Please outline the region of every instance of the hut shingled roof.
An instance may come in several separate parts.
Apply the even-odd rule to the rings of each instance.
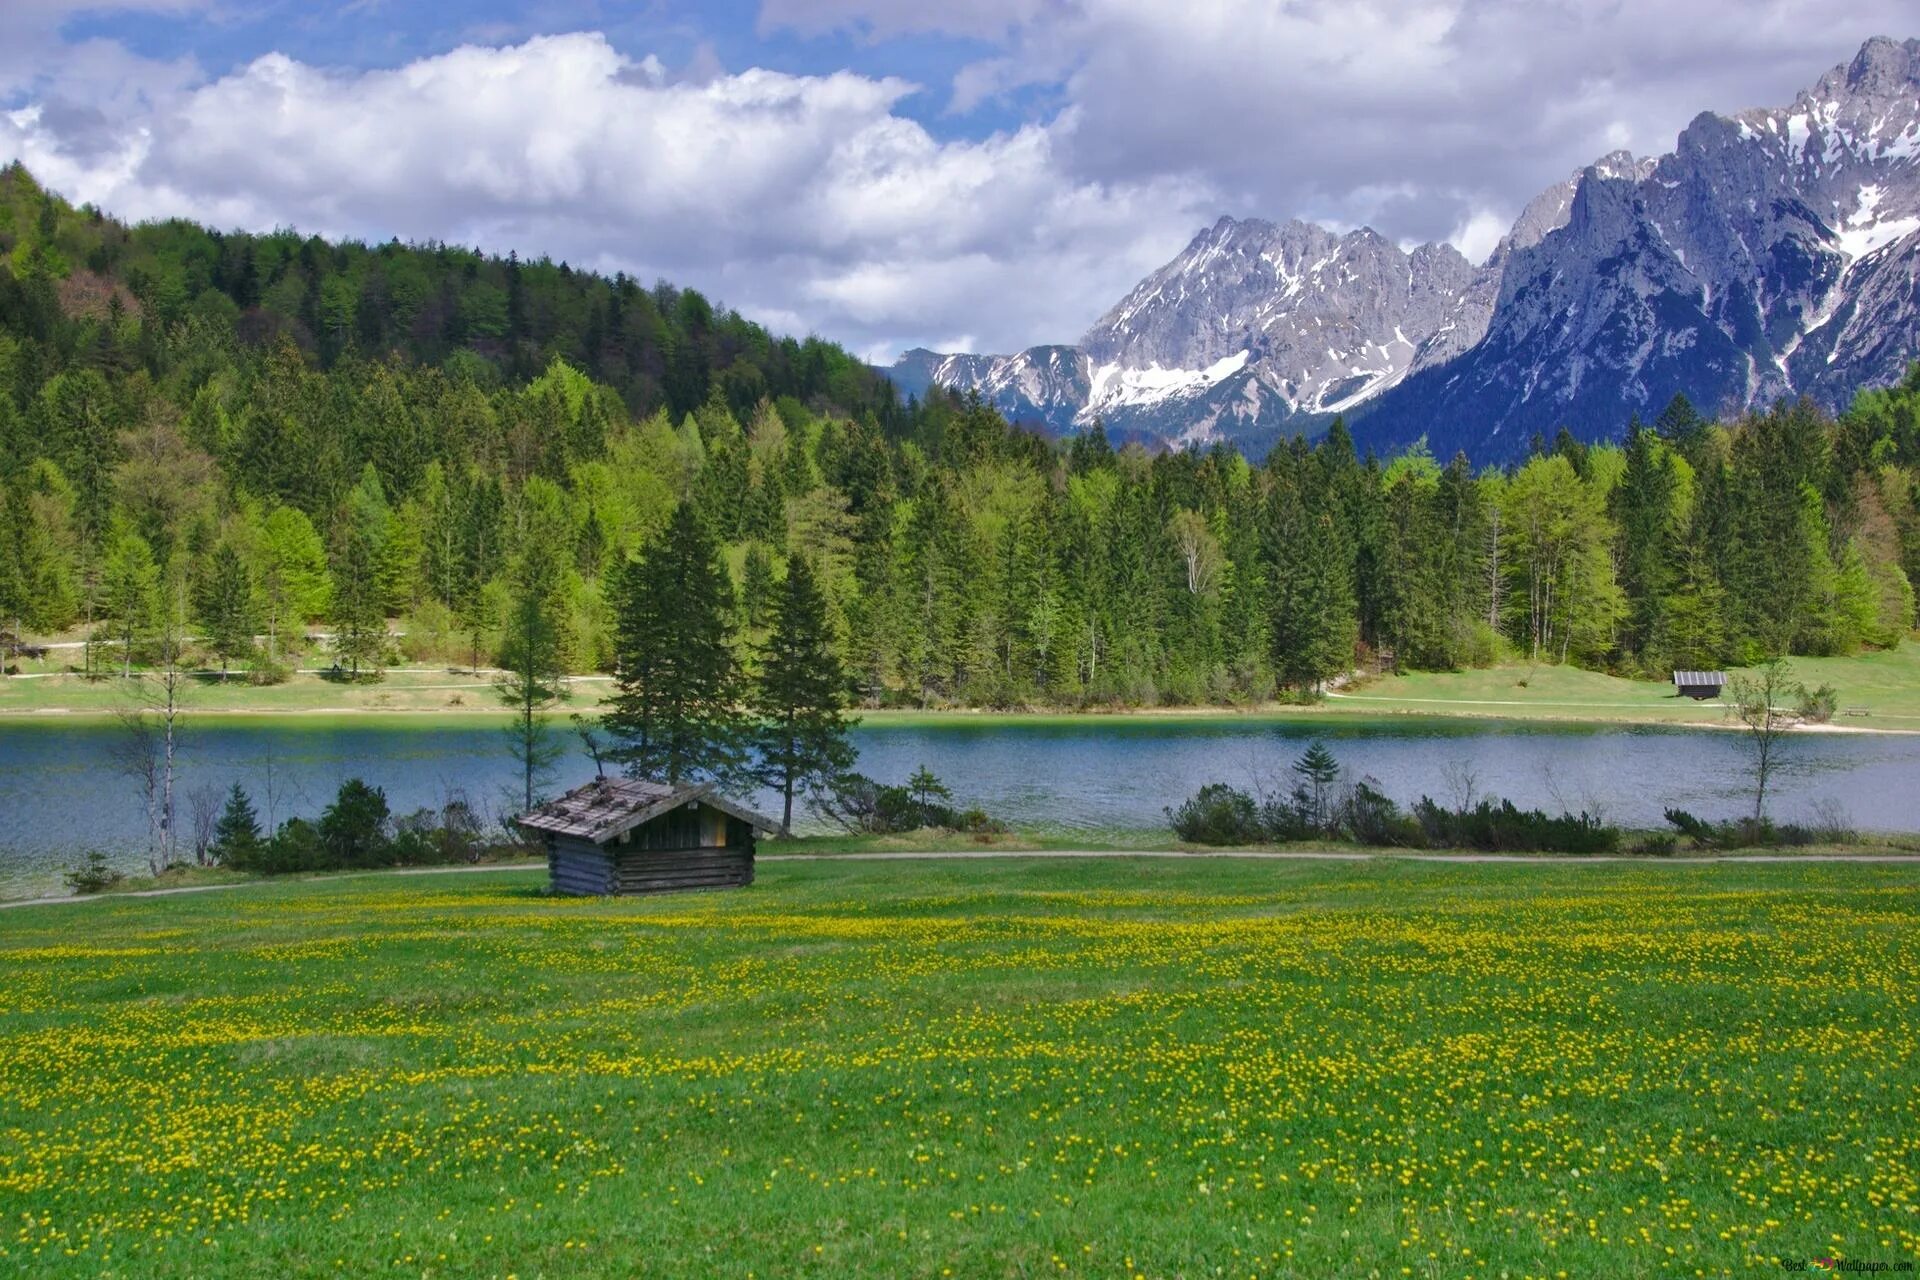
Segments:
[[[526,813],[515,821],[523,830],[579,838],[598,844],[605,843],[683,804],[698,802],[716,808],[767,833],[778,832],[778,823],[719,793],[713,783],[670,785],[647,780],[624,778],[598,778]]]

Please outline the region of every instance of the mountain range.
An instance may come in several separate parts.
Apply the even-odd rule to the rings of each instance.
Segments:
[[[1459,448],[1489,462],[1523,453],[1530,435],[1566,426],[1585,439],[1619,437],[1633,416],[1651,417],[1678,393],[1709,412],[1732,413],[1801,394],[1838,409],[1861,387],[1896,381],[1920,348],[1920,43],[1876,37],[1786,107],[1695,117],[1669,154],[1647,159],[1617,151],[1536,196],[1483,265],[1441,242],[1405,251],[1367,227],[1343,235],[1307,222],[1222,218],[1117,303],[1074,345],[1037,346],[1008,356],[909,351],[886,372],[903,392],[921,394],[932,384],[977,392],[1012,418],[1067,433],[1099,420],[1115,435],[1188,446],[1226,439],[1256,453],[1284,434],[1313,433],[1344,414],[1361,444],[1392,450],[1424,436],[1439,454]]]

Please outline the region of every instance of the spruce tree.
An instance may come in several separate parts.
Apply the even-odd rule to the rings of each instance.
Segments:
[[[713,539],[690,503],[681,503],[665,533],[623,570],[616,591],[615,693],[602,724],[619,745],[613,754],[632,776],[677,783],[702,778],[730,781],[741,772],[745,723],[740,705],[741,681],[732,641],[732,588]]]
[[[256,620],[253,599],[253,586],[245,564],[232,546],[223,542],[215,551],[205,576],[198,585],[195,601],[196,611],[208,648],[220,661],[223,678],[227,673],[231,659],[251,651]]]
[[[795,555],[789,562],[787,576],[774,592],[771,633],[759,652],[760,668],[754,691],[756,780],[782,794],[782,829],[790,831],[795,791],[821,784],[850,767],[855,754],[847,739],[847,677],[835,650],[825,602],[805,558]]]
[[[568,648],[557,548],[548,542],[530,542],[514,572],[500,658],[502,672],[494,685],[501,702],[514,712],[514,720],[505,730],[511,754],[522,769],[521,811],[533,809],[538,791],[562,753],[554,739],[548,710],[565,695]]]
[[[1295,806],[1303,823],[1323,832],[1330,830],[1332,816],[1329,796],[1332,788],[1339,778],[1340,768],[1336,759],[1323,741],[1315,739],[1290,768],[1300,780],[1294,788]]]
[[[377,475],[369,464],[359,482],[349,494],[339,522],[333,577],[332,621],[335,632],[334,646],[337,660],[346,665],[352,678],[359,679],[363,673],[377,675],[385,652],[387,610],[393,587],[392,517]]]
[[[263,838],[255,811],[247,794],[237,781],[231,789],[225,805],[218,819],[209,850],[215,861],[225,866],[244,869],[257,863],[264,848]]]
[[[1670,607],[1677,556],[1675,497],[1678,482],[1673,459],[1653,431],[1636,426],[1625,450],[1625,471],[1611,498],[1619,529],[1618,553],[1619,581],[1628,607],[1620,643],[1645,666],[1657,666],[1667,655]]]

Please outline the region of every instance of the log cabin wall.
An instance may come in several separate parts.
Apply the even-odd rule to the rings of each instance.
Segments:
[[[749,885],[754,879],[754,834],[751,825],[711,806],[696,804],[677,808],[601,846],[577,837],[554,835],[548,844],[551,884],[555,893],[575,895],[638,894]]]

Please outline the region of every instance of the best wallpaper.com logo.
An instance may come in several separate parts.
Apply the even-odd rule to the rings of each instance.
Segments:
[[[1914,1273],[1914,1263],[1907,1261],[1890,1262],[1860,1259],[1840,1259],[1827,1254],[1807,1259],[1783,1259],[1781,1265],[1782,1270],[1793,1272],[1808,1272],[1828,1274],[1841,1274]]]

